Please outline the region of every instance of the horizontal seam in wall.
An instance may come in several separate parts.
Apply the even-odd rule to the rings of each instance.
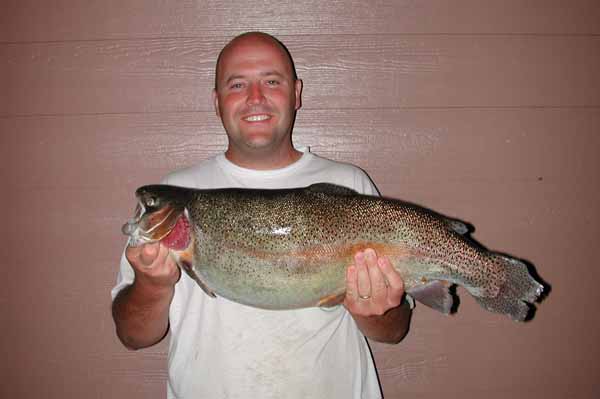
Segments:
[[[428,107],[382,107],[334,108],[303,108],[303,111],[353,111],[362,110],[366,111],[381,110],[429,110],[433,111],[454,110],[531,110],[546,109],[550,110],[589,109],[596,109],[600,111],[600,105],[572,106],[537,106],[446,106],[440,107],[436,106]],[[28,114],[10,114],[0,115],[0,119],[36,118],[43,117],[66,117],[89,116],[106,116],[131,115],[174,114],[172,115],[183,114],[213,114],[214,110],[192,110],[188,111],[163,111],[125,112],[71,113],[50,113]]]
[[[584,37],[592,38],[600,37],[600,33],[513,33],[479,33],[475,32],[471,33],[416,33],[379,33],[357,34],[309,34],[287,35],[278,35],[277,38],[310,37],[328,37],[332,36],[343,37],[387,37],[391,36],[406,37],[498,37]],[[22,45],[45,44],[70,43],[105,42],[130,41],[181,40],[193,40],[200,39],[205,42],[212,42],[214,38],[214,42],[219,43],[224,42],[233,37],[231,35],[223,36],[216,36],[208,37],[200,36],[153,36],[147,37],[141,36],[106,38],[76,39],[55,40],[7,41],[0,41],[0,45]]]

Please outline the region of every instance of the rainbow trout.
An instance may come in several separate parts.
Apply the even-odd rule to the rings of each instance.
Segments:
[[[356,251],[370,247],[380,256],[387,256],[403,278],[406,293],[418,301],[447,314],[452,310],[453,298],[448,289],[453,283],[463,287],[486,309],[503,314],[520,321],[525,319],[532,304],[542,292],[543,286],[530,276],[525,264],[516,259],[483,249],[466,237],[469,228],[464,224],[418,206],[397,200],[361,195],[350,189],[326,183],[318,183],[305,188],[272,190],[244,189],[239,188],[202,190],[163,185],[144,186],[135,191],[139,202],[135,216],[122,227],[133,246],[160,241],[169,248],[177,263],[210,296],[217,295],[247,305],[267,309],[290,309],[317,306],[332,306],[342,302],[345,291],[345,272]]]

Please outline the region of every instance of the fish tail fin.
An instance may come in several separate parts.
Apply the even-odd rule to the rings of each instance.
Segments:
[[[491,259],[496,267],[500,267],[501,273],[506,277],[495,296],[477,296],[475,297],[479,304],[486,309],[495,312],[508,315],[514,320],[519,321],[524,321],[528,316],[531,309],[530,305],[543,293],[544,286],[538,282],[531,276],[525,263],[516,259],[506,256],[498,254],[492,254]]]

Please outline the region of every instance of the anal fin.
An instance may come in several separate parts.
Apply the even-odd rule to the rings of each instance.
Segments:
[[[451,314],[454,300],[452,295],[449,291],[450,283],[446,281],[438,280],[433,280],[405,291],[419,302],[433,309],[445,314]]]

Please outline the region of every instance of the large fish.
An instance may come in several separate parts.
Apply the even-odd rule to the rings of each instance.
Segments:
[[[352,190],[331,184],[319,183],[304,188],[273,190],[243,189],[238,188],[201,190],[164,185],[141,186],[136,192],[139,203],[134,218],[123,226],[123,232],[130,236],[130,245],[160,241],[169,248],[179,266],[192,277],[208,295],[218,295],[243,304],[266,309],[289,309],[316,306],[332,306],[341,302],[345,292],[345,272],[356,251],[370,247],[380,256],[387,256],[403,278],[406,292],[415,299],[444,313],[450,313],[453,301],[448,289],[453,283],[463,287],[486,309],[507,315],[516,320],[525,320],[530,306],[542,292],[543,286],[531,277],[525,264],[516,259],[483,249],[467,238],[468,228],[461,222],[447,218],[424,208],[397,200],[361,195]]]

